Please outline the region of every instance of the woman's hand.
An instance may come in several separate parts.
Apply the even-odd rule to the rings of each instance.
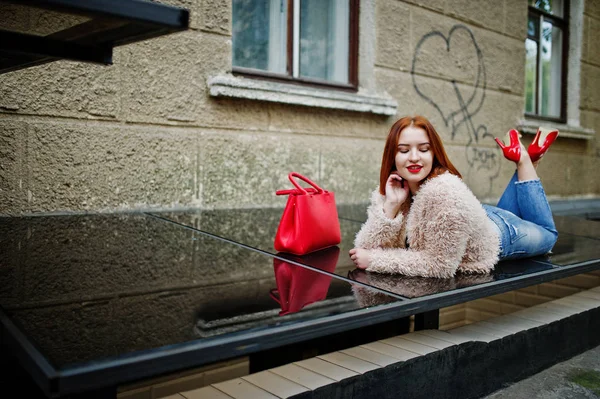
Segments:
[[[365,269],[369,266],[370,260],[370,251],[365,249],[359,248],[354,248],[349,251],[349,255],[354,264],[360,269]]]
[[[409,191],[408,183],[404,181],[396,171],[393,171],[387,179],[385,190],[386,193],[383,208],[385,214],[390,218],[395,218],[401,206],[408,197]]]

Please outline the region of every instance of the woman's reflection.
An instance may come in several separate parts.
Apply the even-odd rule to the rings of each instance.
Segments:
[[[360,269],[356,269],[348,273],[348,278],[406,298],[415,298],[448,291],[463,287],[485,283],[494,280],[494,276],[489,274],[479,275],[459,273],[452,278],[440,278],[412,277],[400,275],[387,275],[376,273],[371,273]],[[353,290],[356,297],[360,304],[371,305],[390,302],[389,296],[382,294],[378,294],[371,290],[365,289],[359,289],[357,285]]]

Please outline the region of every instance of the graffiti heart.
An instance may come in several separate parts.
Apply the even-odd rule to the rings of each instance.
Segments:
[[[438,112],[451,132],[452,141],[459,135],[466,135],[467,143],[464,151],[469,167],[469,173],[484,173],[490,184],[481,190],[488,194],[492,191],[493,180],[499,176],[500,164],[497,149],[479,146],[480,141],[487,138],[493,140],[493,135],[489,133],[485,124],[475,125],[473,118],[481,109],[485,99],[486,85],[486,76],[483,54],[472,31],[464,25],[454,25],[446,35],[438,31],[433,31],[426,34],[419,40],[415,48],[411,71],[413,86],[417,93]]]

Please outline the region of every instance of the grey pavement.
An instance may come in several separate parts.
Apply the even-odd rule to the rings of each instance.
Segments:
[[[566,361],[557,364],[537,374],[484,397],[484,399],[590,399],[600,399],[600,345]]]

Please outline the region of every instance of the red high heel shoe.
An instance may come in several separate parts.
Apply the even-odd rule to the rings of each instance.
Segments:
[[[527,150],[532,162],[536,162],[544,155],[551,145],[556,139],[559,133],[558,130],[546,128],[539,127],[535,137],[531,144],[529,146]]]
[[[511,129],[507,134],[503,142],[499,138],[495,138],[495,140],[502,150],[505,158],[511,161],[515,162],[519,162],[521,155],[521,144],[519,138],[519,134],[517,130]],[[504,144],[508,142],[508,145]]]

